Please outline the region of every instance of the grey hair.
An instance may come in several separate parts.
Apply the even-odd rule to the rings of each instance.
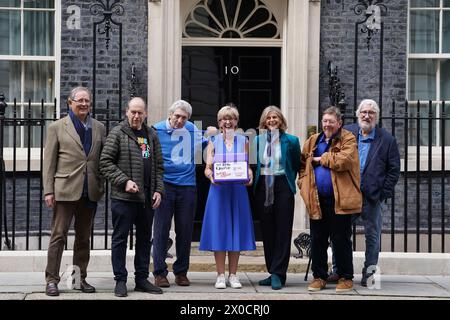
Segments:
[[[341,121],[342,119],[342,115],[339,108],[338,108],[334,106],[331,106],[329,107],[323,111],[323,115],[327,114],[334,115],[336,117],[337,121]]]
[[[177,100],[170,106],[168,110],[169,114],[170,115],[174,113],[177,109],[180,109],[184,111],[188,114],[188,118],[190,119],[192,114],[192,107],[187,101],[183,100]]]
[[[378,125],[379,120],[379,116],[380,110],[378,105],[374,100],[370,99],[366,99],[362,100],[358,107],[358,108],[356,111],[356,115],[359,119],[361,109],[362,109],[364,106],[369,105],[376,114],[375,113],[376,118],[376,122]]]
[[[80,86],[79,86],[72,89],[69,95],[69,99],[72,100],[76,100],[75,97],[77,93],[83,91],[88,93],[91,100],[92,100],[92,96],[91,92],[88,88]]]

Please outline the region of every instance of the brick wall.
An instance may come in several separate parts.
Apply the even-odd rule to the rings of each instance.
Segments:
[[[364,14],[358,15],[354,12],[354,8],[358,1],[348,0],[321,0],[320,65],[320,110],[323,111],[329,104],[329,97],[327,67],[328,61],[332,61],[338,68],[338,72],[349,109],[353,110],[354,103],[355,23],[365,19]],[[391,109],[392,98],[398,101],[406,99],[406,71],[407,61],[406,57],[407,39],[407,0],[386,1],[387,13],[381,18],[384,25],[383,62],[383,113],[387,114]],[[369,51],[366,42],[367,34],[359,32],[358,51],[358,64],[357,81],[358,85],[357,104],[364,98],[371,98],[378,101],[379,92],[380,48],[380,34],[374,35]]]
[[[119,113],[119,106],[123,107],[130,97],[130,92],[129,88],[131,76],[131,66],[134,61],[136,67],[137,85],[137,95],[147,98],[147,81],[148,23],[147,19],[148,13],[147,0],[120,0],[125,12],[122,16],[113,15],[111,19],[122,23],[122,64],[122,102],[119,104],[119,27],[113,24],[109,49],[106,49],[105,36],[97,33],[96,55],[97,59],[96,86],[96,114],[103,114],[106,106],[106,99],[110,99],[110,107],[115,113]],[[93,26],[95,22],[100,22],[103,18],[102,14],[95,16],[89,11],[93,1],[79,0],[62,0],[61,44],[61,110],[66,110],[65,100],[73,87],[80,85],[86,86],[92,89],[93,77]],[[80,10],[80,29],[68,29],[67,22],[70,16],[66,9],[72,5],[78,6]],[[100,27],[104,27],[103,23]]]

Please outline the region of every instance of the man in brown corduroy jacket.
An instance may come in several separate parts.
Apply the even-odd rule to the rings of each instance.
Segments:
[[[362,202],[362,197],[360,189],[360,182],[359,161],[356,140],[353,134],[345,129],[341,129],[342,124],[341,113],[337,107],[329,107],[323,113],[322,122],[323,132],[313,135],[305,142],[302,152],[302,163],[298,183],[299,188],[310,217],[312,268],[314,279],[308,287],[308,291],[317,291],[325,288],[328,275],[327,251],[329,238],[333,241],[338,272],[340,279],[335,292],[342,292],[352,290],[353,286],[353,272],[351,230],[351,215],[361,212]]]

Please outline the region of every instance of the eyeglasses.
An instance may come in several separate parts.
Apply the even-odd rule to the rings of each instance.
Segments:
[[[371,110],[367,110],[363,111],[360,111],[360,114],[364,116],[368,115],[371,116],[375,115],[376,113],[375,111]]]
[[[224,122],[229,121],[230,122],[237,121],[237,119],[235,118],[230,118],[232,119],[228,118],[222,118],[224,119],[219,120]]]
[[[76,99],[71,99],[72,101],[78,104],[87,103],[85,104],[90,104],[90,100],[86,99],[82,99],[74,100]]]

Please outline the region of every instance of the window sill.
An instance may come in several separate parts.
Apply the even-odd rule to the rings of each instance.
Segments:
[[[414,155],[408,154],[407,171],[410,172],[416,172],[419,166],[419,170],[423,172],[429,171],[429,165],[428,156],[421,154],[419,160],[419,164],[417,162],[417,158],[415,154]],[[442,171],[442,161],[440,153],[439,155],[432,155],[431,160],[431,171]],[[444,166],[446,171],[450,171],[450,154],[445,153]],[[400,171],[405,173],[405,159],[400,159]]]

